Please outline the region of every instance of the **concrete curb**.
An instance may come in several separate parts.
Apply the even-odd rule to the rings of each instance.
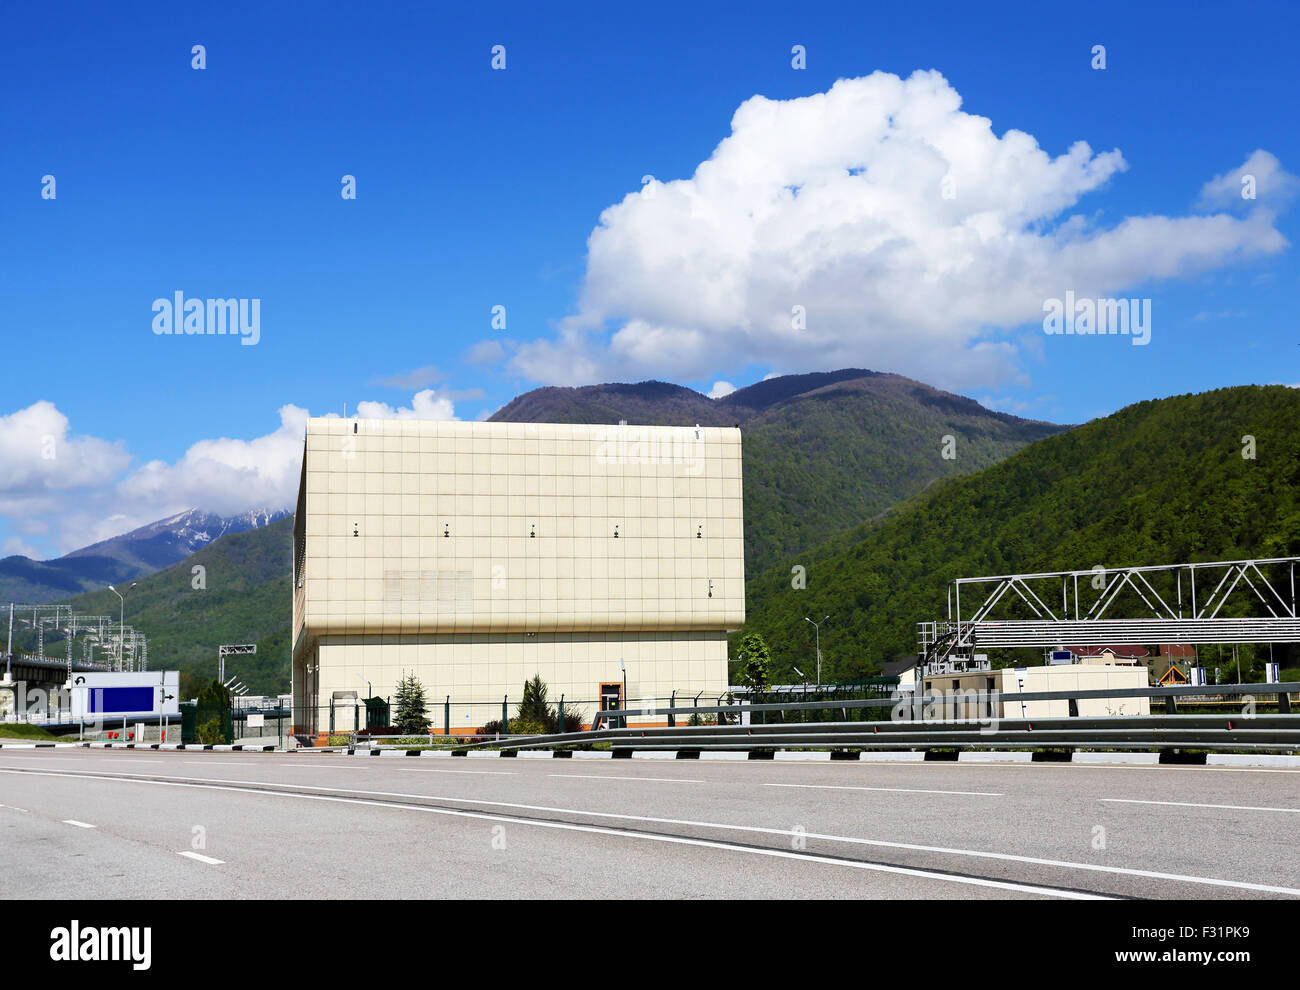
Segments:
[[[741,751],[701,751],[699,755],[699,760],[704,761],[748,761],[748,753]]]
[[[925,762],[925,755],[923,751],[913,752],[909,751],[895,752],[864,751],[860,755],[861,762],[910,763]]]
[[[1074,751],[1070,761],[1074,763],[1096,764],[1159,765],[1159,752],[1127,752],[1105,753]]]
[[[1294,756],[1278,754],[1207,754],[1206,766],[1252,766],[1275,767],[1300,767],[1300,756]]]
[[[792,751],[776,751],[774,755],[774,760],[781,761],[803,762],[808,761],[830,761],[832,754],[828,751],[822,752],[812,751],[808,752]]]
[[[10,742],[8,743],[0,743],[0,748],[67,748],[80,746],[80,743],[31,742],[27,743]]]
[[[1010,751],[1006,752],[988,751],[961,751],[958,755],[958,762],[983,763],[1003,763],[1007,762],[1020,763],[1033,762],[1033,753],[1026,751]]]

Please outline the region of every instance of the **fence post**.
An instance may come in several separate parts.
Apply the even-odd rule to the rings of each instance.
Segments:
[[[502,708],[501,725],[502,725],[501,732],[503,735],[508,734],[508,720],[507,711],[508,695],[503,696]]]
[[[670,695],[670,700],[668,716],[668,725],[670,728],[675,727],[675,715],[672,713],[675,708],[675,688]]]
[[[558,710],[558,732],[561,733],[565,732],[564,725],[564,706],[565,696],[562,692]]]
[[[1166,714],[1176,714],[1177,712],[1175,697],[1171,694],[1166,697]]]
[[[450,696],[447,694],[444,706],[444,731],[445,735],[450,736]]]

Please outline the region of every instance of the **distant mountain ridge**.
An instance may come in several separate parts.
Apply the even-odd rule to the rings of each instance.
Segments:
[[[108,584],[131,580],[162,569],[184,559],[224,535],[264,527],[288,515],[289,509],[257,509],[231,516],[223,516],[197,509],[190,509],[122,534],[70,552],[59,558],[41,562],[19,555],[0,559],[0,600],[37,603],[102,588]]]

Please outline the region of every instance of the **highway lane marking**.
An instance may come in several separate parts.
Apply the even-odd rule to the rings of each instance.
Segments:
[[[86,829],[93,829],[97,827],[92,824],[83,822],[76,820],[68,819],[63,821],[62,823]]]
[[[1300,808],[1290,808],[1255,806],[1242,806],[1217,804],[1148,800],[1130,799],[1114,799],[1100,798],[1099,801],[1110,803],[1119,803],[1212,809],[1256,811],[1300,814]]]
[[[562,831],[568,831],[685,846],[782,859],[1001,890],[1041,897],[1052,897],[1075,900],[1114,900],[1108,895],[976,877],[783,850],[741,845],[715,840],[656,834],[609,827],[560,822],[509,815],[393,803],[341,796],[314,794],[288,794],[243,787],[218,787],[208,783],[186,783],[153,779],[125,780],[124,782],[230,791],[292,799],[313,800],[433,814],[444,816],[508,823]],[[57,776],[61,774],[47,771],[33,771],[34,775]],[[208,861],[196,853],[181,852],[186,856]],[[100,780],[121,778],[93,777]]]
[[[970,796],[1005,796],[997,792],[977,792],[908,788],[849,785],[829,785],[786,783],[773,783],[769,782],[762,785],[768,787],[870,791],[875,791]]]
[[[0,804],[0,808],[7,808],[22,813],[29,813],[28,809],[20,808],[16,806],[12,806]]]
[[[1117,875],[1281,894],[1300,897],[1300,889],[1216,878],[1025,856],[1015,854],[908,843],[767,827],[663,818],[436,795],[350,789],[346,793],[426,800],[565,814],[653,824],[675,825],[745,833],[816,839],[871,847],[940,854]],[[326,790],[320,785],[302,785],[270,781],[222,780],[211,778],[153,778],[120,772],[116,776],[79,774],[68,771],[29,770],[0,768],[1,773],[103,780],[182,787],[189,786],[218,790],[217,784],[243,785],[231,789],[256,793],[275,793],[249,788],[250,784],[301,790]],[[320,795],[284,795],[328,799]]]
[[[210,857],[191,851],[181,851],[179,855],[201,862],[208,865],[223,865],[224,861]]]
[[[562,778],[597,779],[628,781],[639,781],[685,783],[707,783],[703,780],[686,778],[669,778],[626,776],[620,776],[596,774],[552,773],[547,776]]]
[[[120,763],[124,764],[129,763],[133,764],[144,763],[164,763],[169,762],[165,759],[151,758],[121,757],[92,757],[98,763]],[[83,754],[71,754],[74,756]]]
[[[211,760],[203,759],[205,760],[185,760],[180,762],[190,765],[226,765],[243,766],[266,765],[251,761]],[[162,763],[167,761],[158,761]]]
[[[517,771],[498,771],[421,767],[404,767],[393,768],[401,771],[485,775],[517,775]],[[297,764],[312,769],[320,769],[362,771],[370,772],[377,768],[369,764],[359,765],[317,765]],[[281,764],[282,767],[290,764]]]

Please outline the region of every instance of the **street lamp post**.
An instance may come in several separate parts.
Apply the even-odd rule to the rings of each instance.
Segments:
[[[817,666],[816,677],[817,685],[820,689],[821,677],[821,658],[819,640],[820,622],[814,622],[811,618],[805,616],[805,620],[814,625],[816,632],[816,658]],[[826,621],[830,615],[825,615],[821,621],[822,622]]]
[[[125,661],[125,637],[124,614],[124,606],[125,594],[129,594],[130,591],[136,587],[138,582],[132,582],[127,589],[126,593],[119,592],[112,584],[107,587],[120,598],[119,647],[119,669]]]

